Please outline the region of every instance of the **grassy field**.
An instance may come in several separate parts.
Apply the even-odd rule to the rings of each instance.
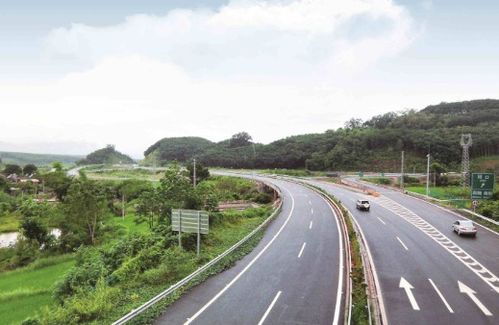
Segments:
[[[52,288],[55,282],[63,276],[73,265],[74,261],[71,255],[66,255],[39,261],[38,263],[24,268],[9,272],[0,273],[0,315],[2,315],[1,324],[17,324],[29,316],[34,314],[45,306],[52,304]]]
[[[125,170],[120,170],[105,170],[101,171],[85,170],[86,174],[89,179],[100,180],[126,180],[130,179],[141,180],[145,180],[155,182],[159,182],[164,173],[160,172],[155,172],[148,170],[141,169]]]
[[[471,203],[469,189],[458,186],[450,186],[446,187],[429,187],[429,193],[431,197],[441,200],[449,200],[448,203],[452,206],[459,208],[469,208]],[[426,195],[426,186],[411,186],[404,188],[408,191],[416,193]]]
[[[17,216],[13,214],[8,214],[6,215],[0,216],[0,233],[13,232],[17,231],[19,227],[19,216]]]

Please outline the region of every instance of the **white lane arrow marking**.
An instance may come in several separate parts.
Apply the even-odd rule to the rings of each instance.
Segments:
[[[463,283],[459,281],[458,280],[459,291],[468,295],[471,299],[479,308],[486,316],[492,316],[492,314],[479,300],[476,296],[476,292],[472,289]]]
[[[407,295],[413,309],[416,310],[420,310],[419,306],[411,290],[415,288],[406,280],[402,277],[401,277],[399,285],[399,288],[403,288],[405,291]]]

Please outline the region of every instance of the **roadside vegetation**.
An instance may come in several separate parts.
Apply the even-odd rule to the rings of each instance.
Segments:
[[[43,324],[110,323],[187,275],[234,244],[264,221],[272,211],[273,195],[264,187],[250,180],[231,177],[210,176],[206,168],[198,165],[198,187],[192,185],[192,166],[171,165],[159,175],[158,183],[132,178],[124,180],[91,180],[84,171],[76,178],[69,178],[57,163],[52,171],[43,173],[35,171],[35,177],[44,183],[43,189],[27,182],[14,182],[7,180],[0,190],[0,220],[7,221],[3,230],[18,231],[20,235],[15,245],[0,249],[0,313],[4,324]],[[182,234],[182,250],[178,246],[178,235],[171,230],[171,208],[203,209],[210,212],[210,234],[202,236],[201,255],[196,257],[196,235]],[[224,269],[256,245],[261,234],[202,277]],[[218,211],[219,202],[249,201],[247,209]],[[140,319],[146,321],[160,312],[160,308],[154,308]],[[3,174],[11,174],[12,167]],[[21,174],[24,180],[29,176]]]
[[[446,103],[429,106],[420,111],[410,110],[399,112],[391,112],[376,116],[366,121],[354,118],[345,123],[344,127],[320,133],[291,136],[268,144],[253,143],[250,135],[244,132],[236,133],[229,139],[217,143],[201,138],[187,137],[162,139],[151,145],[144,153],[146,164],[164,165],[174,160],[182,162],[191,161],[194,156],[204,164],[211,167],[266,169],[305,169],[319,171],[371,171],[398,172],[400,167],[400,151],[405,150],[407,172],[426,172],[426,155],[431,147],[432,158],[449,170],[458,170],[461,157],[460,136],[464,133],[471,133],[473,138],[470,154],[473,158],[498,156],[499,152],[499,100],[475,100],[466,102]],[[499,165],[496,158],[494,162],[484,162],[479,165],[499,172]]]

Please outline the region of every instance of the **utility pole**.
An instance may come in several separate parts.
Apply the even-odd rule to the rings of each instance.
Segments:
[[[426,186],[426,196],[429,196],[429,190],[430,172],[430,153],[428,153],[427,156],[427,169]]]
[[[196,186],[196,160],[194,157],[193,162],[193,184],[195,188]]]
[[[401,174],[400,183],[400,187],[403,191],[404,187],[404,151],[402,151],[401,154]]]
[[[470,185],[470,179],[469,175],[470,171],[469,170],[470,166],[469,155],[469,149],[472,145],[472,139],[471,134],[462,134],[460,143],[462,147],[462,181],[463,187],[469,187]]]

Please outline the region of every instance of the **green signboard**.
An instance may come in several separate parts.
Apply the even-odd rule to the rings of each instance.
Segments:
[[[475,200],[478,199],[488,199],[492,197],[494,189],[495,181],[495,177],[494,173],[473,173],[471,179],[471,199]]]

